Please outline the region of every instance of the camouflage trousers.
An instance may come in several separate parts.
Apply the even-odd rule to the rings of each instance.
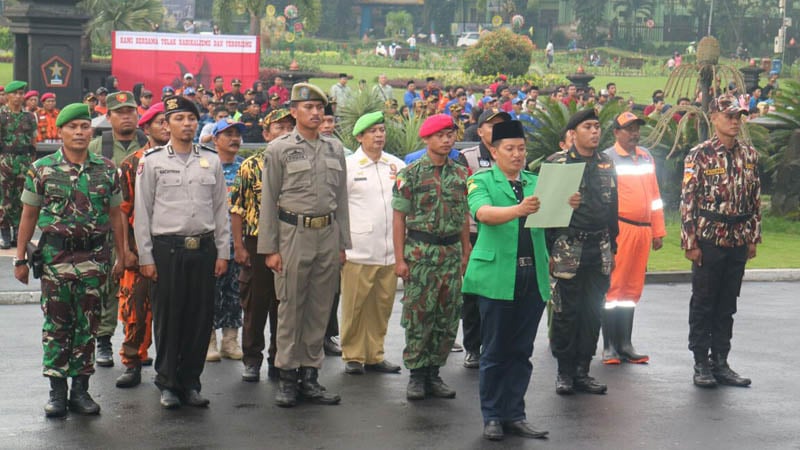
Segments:
[[[47,264],[41,279],[41,305],[44,315],[44,321],[42,330],[43,356],[43,374],[49,377],[66,378],[81,375],[90,375],[94,373],[95,338],[100,319],[101,299],[105,294],[106,279],[109,268],[107,264],[89,261],[71,263]]]
[[[440,367],[445,365],[457,334],[462,304],[461,246],[457,244],[450,247],[458,247],[458,252],[441,252],[441,257],[417,261],[407,260],[411,275],[404,285],[403,307],[401,325],[405,329],[406,343],[403,353],[404,364],[409,370],[432,366]]]
[[[135,367],[148,357],[148,349],[152,342],[152,310],[150,301],[151,293],[151,283],[149,279],[145,278],[136,270],[125,270],[124,274],[119,283],[119,295],[118,320],[123,323],[124,337],[120,351],[122,363],[127,367]]]
[[[4,153],[0,155],[0,227],[7,227],[9,226],[18,227],[22,210],[22,205],[20,199],[22,193],[26,173],[34,160],[33,156],[26,154],[18,154]]]
[[[214,319],[214,329],[227,328],[240,328],[242,325],[242,309],[240,298],[239,278],[240,266],[231,259],[228,264],[227,272],[216,279],[215,292]]]

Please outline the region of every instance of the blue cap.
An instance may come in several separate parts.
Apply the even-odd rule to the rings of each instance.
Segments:
[[[519,98],[520,97],[516,97],[511,100],[512,105],[513,104],[517,104],[521,103],[523,99]]]
[[[497,100],[493,97],[489,96],[486,96],[480,101],[484,104]]]
[[[169,93],[173,93],[173,95],[175,91],[173,87],[169,85],[162,87],[162,95]]]
[[[192,87],[186,87],[183,91],[183,95],[194,95],[196,94],[196,90]]]
[[[224,118],[215,123],[212,133],[215,137],[229,128],[235,126],[239,130],[240,134],[244,134],[247,129],[245,125],[241,122],[236,121],[230,118]]]

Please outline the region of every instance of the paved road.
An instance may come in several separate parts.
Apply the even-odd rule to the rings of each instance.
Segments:
[[[0,448],[258,448],[281,449],[491,449],[498,448],[617,449],[800,449],[800,385],[797,381],[800,307],[797,294],[800,283],[745,283],[736,322],[731,363],[738,372],[753,378],[753,387],[701,390],[691,385],[691,356],[686,348],[689,286],[685,284],[647,286],[638,314],[635,344],[651,354],[651,365],[607,367],[594,363],[592,373],[610,386],[607,396],[578,395],[565,398],[554,394],[555,362],[547,350],[545,326],[541,326],[534,355],[534,379],[527,396],[529,420],[552,433],[548,441],[528,441],[511,437],[496,445],[481,439],[482,426],[477,395],[478,372],[461,368],[463,354],[453,354],[442,376],[459,392],[455,400],[430,400],[408,403],[404,395],[408,374],[351,376],[344,374],[340,358],[327,359],[321,378],[331,391],[340,392],[344,400],[339,407],[303,405],[287,410],[272,405],[275,384],[265,381],[255,384],[240,382],[240,362],[209,363],[203,375],[204,392],[212,401],[210,409],[162,410],[158,405],[158,391],[150,382],[154,371],[146,367],[144,377],[148,382],[132,390],[119,390],[112,385],[121,368],[98,368],[90,390],[103,409],[99,417],[70,416],[65,420],[46,420],[42,412],[49,386],[40,373],[41,348],[38,337],[42,314],[36,305],[0,305],[0,338],[4,359],[0,372]],[[391,322],[387,345],[387,359],[400,362],[403,339],[397,303]]]

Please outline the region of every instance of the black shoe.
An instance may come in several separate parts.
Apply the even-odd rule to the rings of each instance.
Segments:
[[[479,364],[480,356],[478,353],[467,351],[464,358],[463,367],[471,369],[479,369]]]
[[[268,364],[267,376],[269,380],[274,381],[275,381],[279,380],[280,376],[280,369],[271,364]]]
[[[67,413],[67,380],[63,378],[50,377],[50,382],[51,388],[48,401],[44,409],[47,417],[64,417]]]
[[[242,373],[242,380],[248,382],[256,382],[260,381],[260,366],[254,365],[245,365],[244,369]]]
[[[598,382],[592,377],[588,375],[589,369],[590,361],[586,361],[578,364],[576,367],[576,375],[573,380],[573,386],[575,391],[593,394],[605,394],[607,390],[607,385]]]
[[[730,368],[727,361],[727,354],[719,354],[717,355],[712,355],[711,368],[711,373],[718,384],[740,387],[748,387],[751,383],[751,379],[741,376]]]
[[[183,392],[183,403],[184,403],[190,406],[199,407],[206,407],[210,404],[210,400],[202,396],[198,390],[194,389],[188,389]]]
[[[97,336],[96,364],[96,365],[102,367],[114,367],[113,354],[111,340],[111,336]]]
[[[142,366],[152,366],[153,362],[153,358],[149,357],[141,361]]]
[[[716,387],[717,382],[711,371],[711,369],[707,361],[705,362],[696,362],[694,366],[694,370],[693,381],[694,385],[705,388],[709,388]]]
[[[315,403],[327,405],[335,405],[340,403],[341,396],[327,392],[326,388],[319,384],[318,379],[318,369],[311,367],[301,367],[299,371],[300,373],[299,393],[307,399]]]
[[[448,386],[441,378],[439,375],[439,367],[432,366],[428,368],[428,375],[426,385],[426,393],[427,393],[434,397],[441,398],[446,398],[450,399],[456,397],[456,391]]]
[[[141,366],[138,365],[133,367],[128,367],[123,374],[118,377],[116,381],[116,387],[121,388],[129,388],[137,386],[141,383]]]
[[[500,421],[495,420],[491,420],[485,423],[483,431],[483,437],[488,440],[495,441],[499,441],[504,439],[504,433],[503,428]]]
[[[365,373],[365,366],[361,363],[357,361],[347,361],[345,364],[345,373],[349,374],[360,375]]]
[[[88,392],[88,385],[89,375],[80,375],[72,379],[72,388],[71,388],[68,402],[69,410],[80,414],[91,415],[99,414],[100,410],[100,406],[92,399]]]
[[[166,409],[175,409],[181,407],[181,402],[178,396],[172,390],[168,389],[164,389],[161,391],[160,402],[161,406]]]
[[[341,356],[342,352],[341,348],[337,342],[335,337],[325,337],[323,342],[323,346],[324,352],[326,356]]]
[[[546,439],[549,432],[544,430],[540,431],[533,428],[525,419],[512,422],[503,423],[503,430],[511,434],[527,438],[538,439]]]
[[[279,370],[279,386],[275,400],[276,404],[281,407],[291,407],[295,406],[297,402],[298,386],[298,374],[297,370]]]
[[[574,390],[573,377],[569,375],[558,373],[556,381],[556,393],[559,395],[570,395],[574,394]]]
[[[375,364],[370,364],[364,366],[367,371],[372,371],[382,373],[398,373],[401,371],[401,367],[386,360],[384,360],[379,363]]]
[[[427,374],[427,368],[410,369],[411,374],[407,388],[407,400],[423,400],[426,396],[426,387],[425,389]]]

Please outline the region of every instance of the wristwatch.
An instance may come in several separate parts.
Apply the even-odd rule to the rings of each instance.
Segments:
[[[15,257],[13,259],[13,263],[14,267],[16,267],[26,265],[28,264],[28,260],[26,259],[19,259]]]

